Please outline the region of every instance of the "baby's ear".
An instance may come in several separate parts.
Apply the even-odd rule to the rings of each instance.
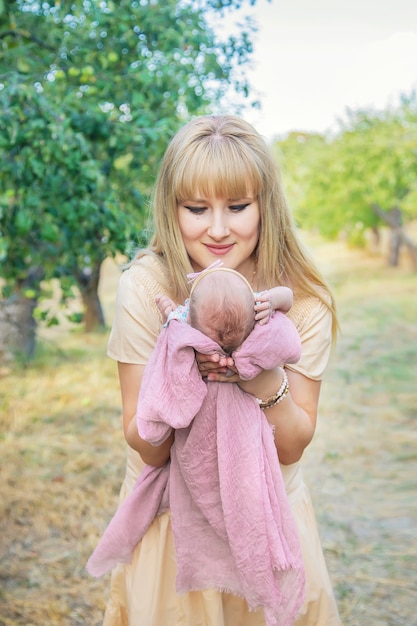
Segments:
[[[186,320],[187,324],[190,324],[190,315],[188,312]]]

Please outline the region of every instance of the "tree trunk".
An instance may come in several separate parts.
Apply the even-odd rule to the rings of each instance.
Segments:
[[[388,264],[393,267],[397,267],[399,264],[399,259],[400,251],[402,243],[402,237],[401,233],[402,219],[401,212],[398,208],[394,207],[389,211],[391,229],[390,236],[388,259]]]
[[[394,207],[388,212],[384,211],[376,204],[372,204],[371,207],[375,214],[382,219],[385,223],[389,225],[391,229],[391,233],[389,253],[388,263],[395,266],[398,265],[399,256],[401,245],[405,245],[408,250],[414,270],[417,271],[417,245],[405,232],[402,226],[401,212],[398,208]]]
[[[100,276],[101,262],[96,264],[92,270],[89,268],[81,270],[76,276],[83,302],[84,308],[84,328],[86,332],[91,332],[100,328],[104,328],[105,324],[104,315],[98,293],[98,289]]]
[[[34,310],[37,304],[37,300],[26,298],[20,290],[7,299],[0,302],[0,362],[9,362],[18,359],[25,361],[29,360],[34,354],[36,343],[36,322],[33,316]]]
[[[28,270],[26,278],[16,285],[14,293],[5,300],[0,301],[0,362],[8,362],[19,359],[26,363],[35,353],[37,324],[33,314],[38,302],[39,285],[44,275],[42,267],[33,267]],[[30,290],[32,297],[26,296]]]
[[[373,226],[371,230],[371,248],[372,252],[376,253],[379,251],[380,245],[380,231],[378,227],[377,226]]]

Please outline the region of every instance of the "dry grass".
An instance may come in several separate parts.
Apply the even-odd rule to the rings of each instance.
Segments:
[[[417,276],[409,270],[406,258],[399,269],[386,269],[382,258],[346,249],[342,244],[324,244],[310,239],[318,259],[336,290],[343,331],[324,384],[318,433],[306,454],[306,476],[312,491],[330,570],[345,626],[416,625],[417,588],[416,485],[417,466],[416,437],[417,398],[416,375],[417,331]],[[110,578],[97,581],[87,576],[84,564],[116,506],[124,465],[124,446],[119,415],[120,401],[115,366],[105,355],[106,335],[87,336],[62,326],[58,331],[44,333],[40,353],[33,365],[25,369],[4,370],[0,379],[1,409],[0,421],[1,487],[0,554],[0,626],[100,625]],[[106,269],[102,293],[107,318],[110,322],[118,271],[110,262]]]
[[[408,259],[403,257],[400,268],[386,268],[380,257],[352,251],[329,244],[316,249],[319,260],[333,283],[337,296],[342,332],[322,390],[320,420],[317,434],[306,454],[306,471],[311,487],[329,564],[345,626],[386,625],[416,626],[417,622],[417,502],[416,497],[417,477],[417,275],[412,273]]]
[[[63,339],[58,353],[48,355],[53,365],[44,365],[10,374],[1,381],[5,396],[2,401],[1,482],[1,534],[0,545],[2,590],[0,598],[0,624],[10,625],[81,624],[99,624],[105,597],[105,582],[92,580],[85,573],[84,564],[95,543],[99,531],[115,506],[122,475],[123,451],[119,414],[119,398],[114,365],[104,357],[105,336],[88,338],[79,336]],[[73,347],[82,342],[82,348]]]

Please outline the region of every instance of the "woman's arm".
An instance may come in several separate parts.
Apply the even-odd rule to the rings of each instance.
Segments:
[[[297,461],[301,458],[304,450],[312,440],[315,431],[321,382],[312,380],[299,373],[287,370],[289,391],[282,401],[274,406],[264,409],[265,416],[270,424],[275,428],[275,442],[281,464],[288,465]],[[278,368],[269,371],[265,370],[255,378],[249,381],[242,381],[238,383],[241,388],[261,399],[265,399],[274,395],[280,387],[282,382],[282,375]]]
[[[140,388],[145,367],[141,365],[131,364],[118,362],[118,367],[120,386],[122,398],[123,422],[124,435],[129,446],[138,452],[145,463],[153,466],[162,467],[168,461],[170,454],[170,449],[174,440],[174,433],[172,432],[168,439],[159,446],[155,446],[144,440],[139,436],[136,420],[137,404]]]
[[[283,400],[274,406],[263,410],[269,423],[275,427],[275,442],[280,462],[286,465],[292,464],[300,459],[304,450],[312,439],[315,431],[321,382],[312,380],[299,373],[286,370],[288,375],[289,391]],[[253,379],[246,381],[241,380],[238,375],[227,377],[217,371],[211,370],[207,377],[208,381],[229,382],[236,382],[244,391],[264,400],[274,395],[281,386],[283,378],[279,368],[271,370],[265,370]]]

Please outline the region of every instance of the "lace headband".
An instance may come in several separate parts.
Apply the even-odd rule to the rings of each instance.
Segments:
[[[223,261],[217,260],[210,265],[205,269],[199,272],[187,274],[188,283],[192,283],[190,294],[190,298],[196,286],[200,281],[203,277],[210,273],[218,271],[229,272],[241,278],[243,282],[247,285],[253,295],[253,290],[249,282],[242,274],[235,270],[223,266]]]

